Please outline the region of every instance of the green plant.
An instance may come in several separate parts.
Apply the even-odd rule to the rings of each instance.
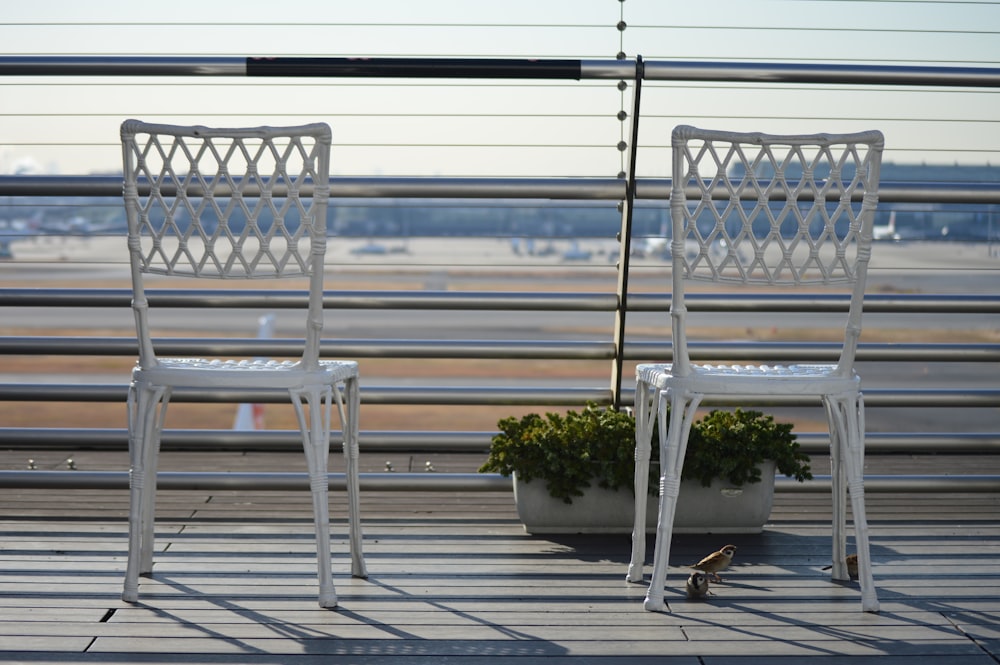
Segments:
[[[516,473],[521,480],[543,479],[551,495],[571,503],[571,497],[583,495],[582,489],[590,486],[590,480],[595,478],[599,486],[612,489],[633,485],[634,419],[625,413],[590,405],[581,412],[569,411],[564,416],[547,412],[544,417],[534,413],[519,418],[509,417],[498,421],[499,433],[493,437],[489,457],[480,472],[498,472],[506,476]]]
[[[569,503],[594,481],[600,487],[614,490],[634,486],[635,419],[631,414],[589,404],[582,412],[570,411],[563,416],[555,413],[535,414],[501,419],[498,423],[500,432],[493,437],[489,457],[479,470],[509,476],[515,472],[522,481],[543,480],[550,495]],[[724,478],[736,485],[761,481],[759,463],[772,458],[781,472],[800,481],[811,478],[807,456],[802,453],[788,424],[775,423],[772,416],[738,409],[734,412],[714,411],[692,426],[682,478],[697,479],[708,486],[713,478]],[[653,462],[650,466],[650,491],[655,492],[658,485],[658,448],[654,431]]]
[[[754,411],[736,411],[714,410],[692,425],[682,473],[682,479],[699,480],[703,486],[709,486],[714,479],[722,478],[737,486],[761,481],[760,464],[766,460],[773,460],[779,472],[800,482],[812,478],[808,456],[803,453],[792,431],[792,424],[774,422],[773,416]]]

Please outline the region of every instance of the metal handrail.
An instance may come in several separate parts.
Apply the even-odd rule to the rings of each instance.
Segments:
[[[219,57],[169,58],[42,56],[0,57],[0,76],[358,76],[625,79],[648,81],[713,81],[1000,88],[1000,68],[876,66],[845,64],[816,64],[650,61],[628,60],[516,60],[425,58],[281,58],[267,59]],[[602,201],[666,201],[670,188],[669,179],[635,178],[634,172],[627,178],[332,178],[331,195],[338,198],[503,199]],[[670,343],[630,341],[540,342],[369,340],[327,340],[325,355],[437,358],[529,358],[670,360]],[[504,309],[528,311],[668,311],[670,297],[655,294],[614,294],[564,294],[345,292],[326,293],[327,307],[366,309]],[[365,385],[362,398],[370,404],[608,404],[632,393],[609,388],[383,387]],[[121,197],[120,176],[0,176],[0,196],[52,196]],[[888,203],[1000,203],[1000,186],[995,183],[934,183],[882,182],[879,199]],[[863,344],[857,360],[900,361],[997,362],[1000,344]],[[995,432],[968,434],[869,434],[869,450],[876,452],[947,452],[996,453],[1000,436]],[[126,337],[0,337],[0,354],[48,354],[135,355],[134,342]],[[1000,296],[903,296],[875,294],[866,298],[866,312],[991,314],[1000,312]],[[54,289],[2,289],[0,307],[129,307],[130,290]],[[994,408],[1000,404],[1000,390],[931,390],[865,390],[867,406]],[[509,481],[492,474],[363,474],[364,489],[509,491]],[[120,384],[67,385],[14,382],[0,385],[0,400],[125,401],[125,376]],[[791,345],[722,342],[691,346],[693,352],[708,360],[733,356],[765,360],[830,360],[833,345],[814,343]],[[1000,476],[969,475],[955,478],[935,476],[867,476],[866,492],[1000,491]],[[197,294],[164,291],[153,295],[160,306],[294,308],[303,306],[298,296],[285,293],[205,292]],[[692,298],[688,308],[709,311],[837,311],[847,304],[819,297],[766,299],[721,295]],[[48,428],[2,428],[0,442],[12,446],[64,446],[69,438],[96,446],[128,447],[121,430],[52,430]],[[294,474],[208,474],[160,474],[162,487],[263,488],[305,487],[307,480]],[[127,472],[0,472],[0,487],[127,487]],[[455,451],[483,445],[483,433],[365,432],[361,442],[366,450],[402,450],[404,446],[434,446]],[[236,355],[295,355],[295,340],[210,340],[207,347],[188,339],[161,340],[164,349],[187,353],[199,349]],[[164,446],[180,445],[282,445],[287,433],[188,433],[165,431]],[[233,390],[211,401],[286,401],[285,395]],[[777,482],[777,491],[829,491],[829,478],[819,477],[810,483]],[[821,453],[828,448],[827,434],[802,434],[805,449]],[[178,391],[176,401],[203,401],[209,396],[193,391]],[[343,476],[331,474],[334,489],[343,484]],[[620,269],[627,271],[627,252]]]
[[[410,340],[365,338],[326,340],[320,345],[323,357],[454,359],[492,358],[500,359],[610,360],[615,356],[611,341],[479,340]],[[702,341],[689,344],[692,357],[701,361],[722,361],[734,358],[763,362],[831,362],[837,359],[841,345],[831,342],[718,342]],[[1000,343],[861,343],[856,357],[860,361],[935,362],[1000,362]],[[60,336],[0,336],[0,355],[47,355],[133,356],[138,353],[134,337]],[[301,354],[303,341],[294,339],[222,338],[213,339],[169,337],[153,339],[158,351],[166,355],[295,357]],[[668,362],[672,359],[672,347],[670,341],[656,342],[629,341],[624,345],[623,359]]]
[[[485,386],[380,386],[367,384],[360,389],[363,403],[374,405],[429,405],[534,406],[557,405],[582,407],[590,403],[608,405],[612,403],[611,390],[606,387],[507,387]],[[1000,389],[865,389],[865,403],[871,407],[939,407],[962,408],[1000,407]],[[0,383],[0,401],[95,402],[125,402],[128,385],[125,378],[121,384]],[[178,389],[172,394],[171,403],[283,403],[287,401],[287,391],[256,389],[207,390],[201,389]],[[731,406],[812,406],[816,404],[814,397],[793,396],[732,395],[734,396],[705,398],[704,404]],[[622,389],[622,401],[628,403],[634,402],[634,390]]]
[[[358,77],[537,79],[635,79],[637,75],[648,81],[708,81],[790,83],[986,87],[1000,87],[1000,68],[981,67],[878,65],[807,63],[756,63],[721,61],[644,61],[640,72],[636,60],[476,58],[408,58],[280,57],[264,58],[223,56],[175,57],[153,56],[6,56],[0,57],[0,76],[169,76],[210,77],[218,76],[279,77],[295,76],[335,78]]]
[[[615,178],[488,178],[386,177],[332,177],[330,183],[331,198],[350,199],[409,198],[414,199],[490,199],[618,201],[625,197],[626,181]],[[94,175],[0,175],[0,196],[57,196],[120,197],[122,193],[122,180],[120,176]],[[988,183],[882,181],[879,188],[879,200],[888,203],[972,203],[993,204],[1000,203],[1000,184]],[[635,199],[645,201],[667,201],[672,181],[665,178],[636,178]]]
[[[324,294],[324,307],[328,309],[499,310],[540,311],[614,311],[618,301],[613,293],[541,293],[478,291],[331,291]],[[307,302],[301,291],[266,290],[258,291],[227,289],[149,289],[149,302],[158,307],[190,308],[277,309],[303,309]],[[848,301],[843,297],[818,294],[748,295],[693,293],[685,300],[689,310],[695,312],[846,312]],[[1000,294],[868,294],[865,298],[865,313],[912,313],[985,314],[1000,313]],[[86,288],[0,287],[0,307],[130,308],[132,291],[127,288]],[[670,305],[670,295],[661,293],[632,293],[629,297],[629,311],[668,312]]]
[[[304,473],[252,472],[158,472],[157,477],[158,490],[207,490],[300,491],[309,488],[309,476]],[[380,491],[505,492],[511,490],[511,479],[492,473],[473,474],[463,473],[389,473],[360,473],[360,489],[364,491]],[[129,486],[129,473],[125,471],[57,471],[30,470],[26,471],[0,471],[0,488],[15,489],[90,489],[127,490]],[[975,492],[992,493],[1000,491],[1000,475],[971,475],[945,478],[933,475],[865,475],[865,493],[902,493]],[[830,493],[831,476],[819,475],[808,481],[801,482],[786,478],[776,478],[775,491],[781,493]],[[343,473],[332,473],[328,475],[330,491],[344,491],[346,481]]]
[[[161,438],[161,449],[177,451],[235,450],[246,451],[298,451],[301,447],[301,434],[295,430],[164,429]],[[419,451],[423,453],[465,453],[486,454],[497,431],[427,431],[363,430],[359,439],[362,452],[379,454]],[[128,450],[128,432],[126,428],[98,428],[0,427],[0,446],[12,450],[23,449],[27,451],[48,450]],[[927,453],[967,454],[1000,453],[1000,432],[949,433],[869,432],[866,436],[866,452],[877,454],[904,454]],[[817,455],[829,452],[830,441],[829,432],[796,432],[796,438],[803,452]],[[337,446],[343,443],[342,432],[334,429],[331,433],[331,444]]]

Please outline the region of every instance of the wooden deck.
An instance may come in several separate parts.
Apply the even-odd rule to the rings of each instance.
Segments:
[[[517,520],[511,493],[362,493],[368,580],[350,579],[341,495],[332,495],[335,580],[341,603],[336,611],[317,607],[310,502],[306,493],[160,492],[155,576],[141,581],[141,602],[132,606],[119,600],[125,562],[127,497],[125,491],[5,491],[0,494],[0,660],[5,662],[277,663],[299,665],[310,663],[616,663],[868,663],[996,665],[1000,658],[1000,495],[869,495],[875,577],[883,610],[878,615],[862,614],[857,585],[829,581],[829,500],[822,494],[780,494],[766,532],[750,536],[676,536],[671,562],[686,564],[731,540],[739,549],[735,563],[708,601],[686,601],[679,567],[668,578],[669,615],[642,611],[643,586],[625,583],[629,536],[528,536]],[[115,468],[123,454],[85,453],[75,455],[78,468]],[[163,469],[211,464],[211,455],[164,453]],[[241,456],[240,468],[277,468],[276,453]],[[434,462],[439,471],[470,468],[474,461],[450,458]],[[0,458],[8,469],[19,463],[6,451]],[[54,451],[38,465],[59,463]]]

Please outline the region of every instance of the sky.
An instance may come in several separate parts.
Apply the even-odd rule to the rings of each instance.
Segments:
[[[1000,2],[910,0],[720,0],[698,3],[669,0],[506,0],[502,2],[423,0],[299,0],[280,12],[273,1],[212,2],[173,0],[166,14],[163,4],[109,1],[37,0],[0,7],[0,55],[470,57],[559,58],[613,60],[619,51],[651,61],[690,60],[1000,67]],[[119,169],[118,124],[127,117],[166,122],[226,125],[287,124],[317,120],[329,121],[334,131],[334,172],[339,175],[613,177],[622,169],[624,156],[617,147],[628,127],[615,116],[631,106],[631,89],[621,92],[611,80],[543,82],[370,79],[109,78],[0,76],[0,172],[85,174]],[[672,125],[684,123],[724,129],[801,132],[881,128],[887,137],[887,162],[1000,164],[1000,90],[647,82],[643,88],[638,170],[640,177],[669,176],[666,146]]]

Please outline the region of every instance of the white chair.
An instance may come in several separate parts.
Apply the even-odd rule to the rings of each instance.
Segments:
[[[652,577],[644,605],[647,610],[664,611],[664,589],[676,503],[688,436],[699,404],[705,396],[746,396],[747,401],[768,396],[815,396],[826,408],[830,428],[833,490],[833,579],[847,580],[845,477],[851,497],[863,611],[877,612],[879,607],[872,576],[863,487],[864,407],[854,363],[859,335],[884,139],[880,132],[786,136],[702,130],[679,125],[672,134],[672,183],[670,205],[672,221],[672,364],[641,364],[637,367],[636,416],[635,526],[628,581],[642,582],[645,553],[645,510],[653,419],[658,418],[661,467],[659,510]],[[839,285],[851,294],[843,346],[838,363],[777,365],[745,364],[694,364],[689,357],[685,284],[690,279],[749,286],[758,292],[771,287],[781,292],[804,285]]]
[[[138,576],[152,573],[156,479],[160,436],[171,392],[176,388],[208,390],[265,389],[288,390],[301,430],[312,494],[318,557],[319,605],[335,607],[338,599],[332,582],[328,501],[328,459],[332,402],[335,398],[344,435],[352,575],[365,578],[358,487],[358,363],[318,359],[323,323],[323,288],[331,130],[323,123],[294,127],[230,129],[160,125],[128,120],[121,125],[124,169],[124,193],[139,356],[128,394],[130,469],[129,549],[123,595],[125,602],[138,600]],[[242,280],[308,279],[308,311],[305,315],[303,354],[298,360],[232,360],[158,357],[151,339],[151,314],[143,279],[151,275]]]

